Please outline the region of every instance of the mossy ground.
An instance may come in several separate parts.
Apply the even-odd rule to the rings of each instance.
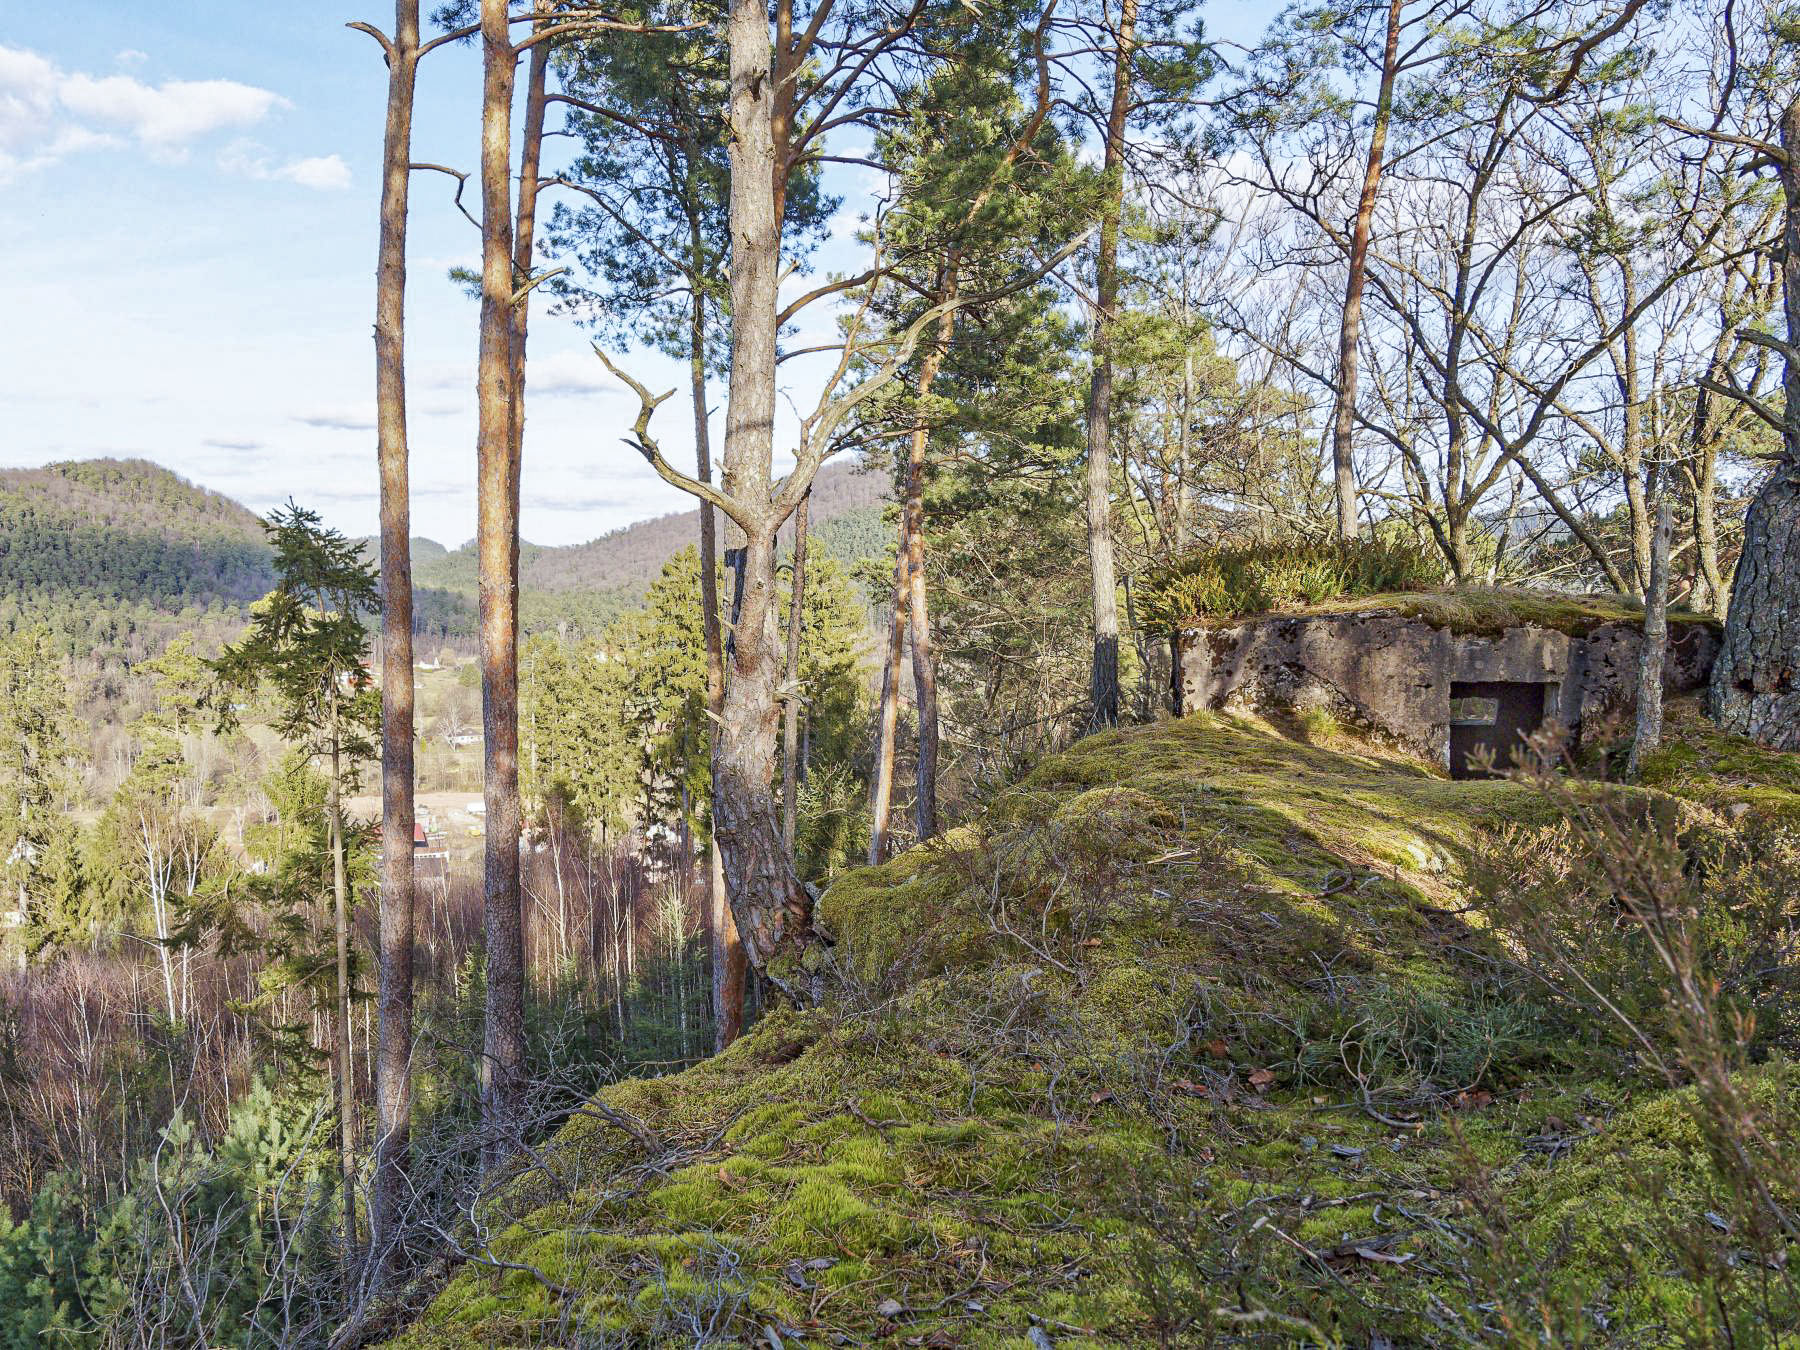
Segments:
[[[1656,1344],[1695,1289],[1668,1273],[1650,1212],[1703,1222],[1707,1164],[1675,1095],[1614,1072],[1605,1046],[1581,1042],[1510,980],[1465,886],[1475,854],[1497,829],[1552,824],[1544,798],[1514,782],[1454,782],[1381,750],[1305,744],[1260,721],[1201,715],[1086,739],[1001,795],[977,823],[832,887],[820,912],[834,939],[835,993],[822,1010],[772,1013],[728,1053],[679,1075],[612,1085],[490,1207],[492,1231],[463,1238],[476,1251],[399,1344],[408,1347],[726,1343],[969,1346],[1261,1343],[1542,1343],[1546,1327],[1581,1326],[1596,1301],[1612,1311],[1610,1344]],[[1540,1270],[1537,1329],[1495,1330],[1492,1291]],[[1664,785],[1681,790],[1683,755],[1724,753],[1678,717]],[[1793,1075],[1775,1065],[1762,1091],[1791,1092]],[[1674,1178],[1646,1199],[1646,1173]]]
[[[1800,755],[1769,750],[1720,731],[1705,716],[1696,699],[1672,700],[1665,709],[1666,737],[1664,745],[1645,760],[1641,773],[1643,783],[1702,803],[1740,822],[1800,829]]]

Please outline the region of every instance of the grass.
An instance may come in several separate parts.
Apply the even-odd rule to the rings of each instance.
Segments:
[[[1303,612],[1317,614],[1387,612],[1462,634],[1494,636],[1512,627],[1535,626],[1584,637],[1606,624],[1642,625],[1643,605],[1629,597],[1614,595],[1575,595],[1529,588],[1501,587],[1384,594],[1336,598],[1307,607]],[[1677,609],[1669,614],[1670,623],[1718,625],[1710,616]]]
[[[1503,781],[1451,782],[1414,762],[1315,727],[1307,745],[1258,720],[1202,715],[1093,737],[1046,761],[964,829],[830,888],[820,918],[835,938],[833,996],[821,1010],[770,1014],[728,1053],[676,1076],[616,1083],[490,1206],[468,1260],[397,1344],[415,1350],[556,1344],[744,1342],[773,1330],[786,1343],[1029,1346],[1034,1328],[1064,1347],[1262,1338],[1272,1343],[1442,1343],[1481,1331],[1479,1310],[1535,1271],[1541,1325],[1573,1326],[1604,1305],[1612,1320],[1602,1344],[1654,1344],[1696,1295],[1653,1240],[1673,1216],[1703,1226],[1708,1160],[1685,1139],[1678,1096],[1645,1084],[1611,1045],[1581,1039],[1518,978],[1470,902],[1470,882],[1498,831],[1550,828],[1555,814],[1530,788]],[[1677,714],[1658,783],[1679,793],[1729,762],[1751,792],[1796,790],[1794,757],[1752,758]],[[1474,1242],[1477,1208],[1515,1217],[1505,1241]],[[1773,1065],[1759,1091],[1789,1092],[1794,1075]],[[1654,1279],[1639,1296],[1620,1286],[1633,1270]],[[1634,1179],[1667,1178],[1652,1202]]]
[[[1198,549],[1144,578],[1138,602],[1147,624],[1171,629],[1206,617],[1221,618],[1247,615],[1344,596],[1424,589],[1442,581],[1442,561],[1410,543],[1398,540],[1361,539],[1350,541],[1291,541],[1242,547]]]

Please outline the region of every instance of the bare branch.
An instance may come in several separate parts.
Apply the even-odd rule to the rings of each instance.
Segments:
[[[430,171],[444,174],[456,179],[458,184],[454,198],[454,205],[478,230],[481,224],[468,210],[462,200],[462,195],[470,175],[441,164],[422,162],[411,162],[408,167],[413,171]]]
[[[379,29],[373,25],[362,21],[353,21],[346,24],[347,28],[367,34],[375,40],[382,48],[385,61],[391,66],[395,54],[393,42]]]
[[[1734,399],[1748,408],[1775,431],[1785,432],[1785,424],[1782,418],[1760,399],[1740,387],[1726,370],[1726,382],[1722,383],[1705,377],[1700,378],[1697,382],[1700,388]]]
[[[713,505],[746,531],[750,533],[749,515],[736,501],[714,485],[683,473],[667,461],[656,442],[649,434],[649,424],[656,409],[675,393],[672,389],[660,395],[652,395],[644,385],[612,362],[598,342],[592,344],[595,354],[608,371],[631,389],[638,398],[640,406],[630,435],[623,440],[644,457],[654,470],[668,483]]]

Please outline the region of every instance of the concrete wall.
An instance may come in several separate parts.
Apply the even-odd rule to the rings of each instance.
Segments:
[[[1326,709],[1344,721],[1386,737],[1426,759],[1448,764],[1451,682],[1512,681],[1547,684],[1546,715],[1573,740],[1628,723],[1633,716],[1641,631],[1629,624],[1604,624],[1583,638],[1544,628],[1518,627],[1496,636],[1459,634],[1395,614],[1377,613],[1259,618],[1231,625],[1188,629],[1179,635],[1176,687],[1178,709]],[[1673,624],[1664,681],[1668,693],[1686,692],[1704,684],[1718,646],[1712,628],[1702,624]]]

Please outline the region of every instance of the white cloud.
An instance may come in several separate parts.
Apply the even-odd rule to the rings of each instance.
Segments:
[[[184,154],[186,144],[216,130],[258,123],[274,108],[289,106],[284,99],[270,91],[227,80],[171,81],[155,87],[123,74],[99,78],[76,73],[62,78],[57,99],[70,113],[126,132],[154,153],[166,156]]]
[[[540,356],[534,354],[527,365],[526,386],[528,393],[549,396],[592,394],[607,391],[620,391],[624,386],[608,372],[591,350],[565,350]]]
[[[291,162],[276,171],[276,177],[300,186],[322,191],[340,191],[348,189],[351,183],[351,175],[348,165],[340,156],[333,154],[328,156],[305,158]]]
[[[372,413],[362,408],[338,406],[320,408],[294,414],[294,420],[308,426],[327,430],[365,432],[376,430],[376,424]]]
[[[147,53],[136,49],[124,49],[117,53],[114,58],[116,64],[124,67],[133,68],[141,66],[147,62],[149,58]]]
[[[309,157],[282,164],[273,163],[264,146],[250,140],[237,140],[219,154],[218,166],[224,172],[259,181],[280,181],[319,191],[343,191],[351,186],[351,172],[347,163],[338,155]]]
[[[191,142],[221,130],[255,124],[276,109],[292,106],[275,92],[229,80],[169,81],[154,85],[124,74],[102,76],[66,71],[36,52],[0,44],[0,180],[47,165],[80,151],[134,142],[156,159],[183,159]],[[140,53],[125,52],[118,59],[129,66]]]

